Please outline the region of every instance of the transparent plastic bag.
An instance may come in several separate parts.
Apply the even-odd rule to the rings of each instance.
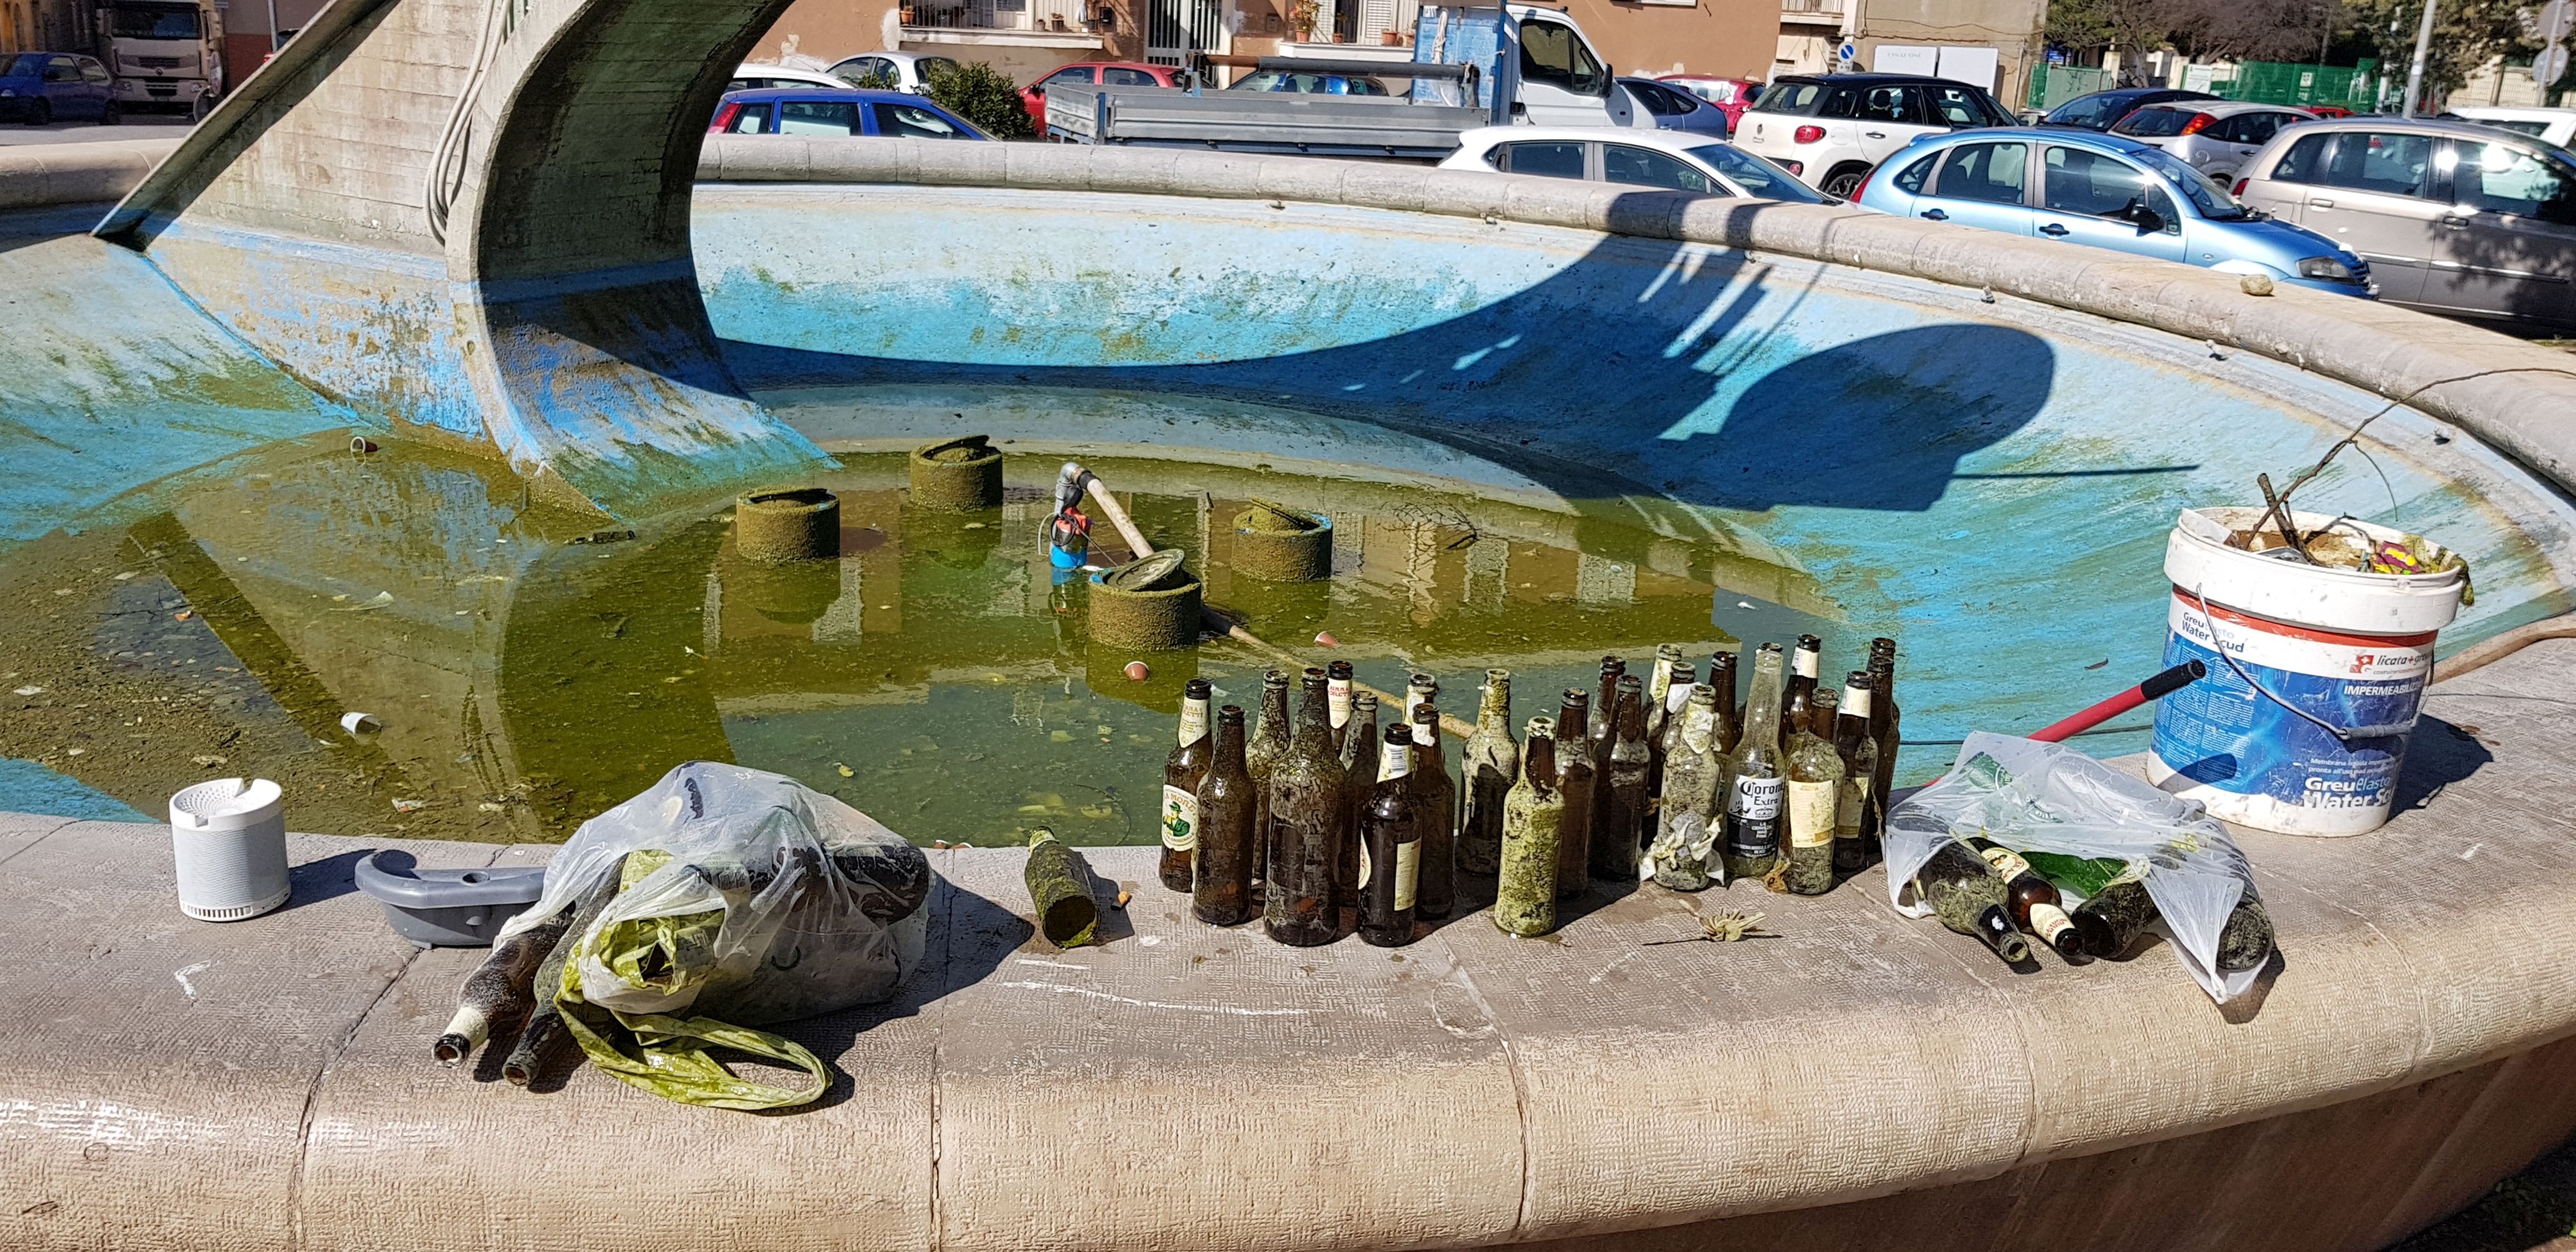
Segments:
[[[2071,912],[2083,893],[2053,867],[2076,869],[2075,881],[2101,872],[2105,862],[2120,862],[2116,876],[2133,877],[2146,889],[2175,952],[2197,983],[2220,1004],[2250,989],[2263,967],[2229,971],[2220,969],[2220,938],[2240,900],[2257,901],[2250,863],[2200,802],[2180,799],[2062,745],[1977,731],[1968,737],[1948,775],[1890,810],[1883,839],[1891,904],[1907,916],[1923,917],[1932,911],[1909,890],[1912,877],[1948,838],[1982,837],[2018,852],[2043,854],[2032,863],[2058,884]]]
[[[780,1090],[732,1079],[703,1054],[709,1044],[770,1056],[822,1076],[820,1063],[794,1044],[744,1027],[805,1017],[888,998],[923,957],[932,873],[924,853],[867,815],[784,776],[729,765],[690,761],[672,770],[650,789],[586,822],[549,865],[540,901],[502,929],[503,940],[571,908],[608,874],[623,885],[573,944],[560,987],[535,989],[560,1004],[586,1054],[626,1082],[686,1102],[760,1108],[800,1102]]]

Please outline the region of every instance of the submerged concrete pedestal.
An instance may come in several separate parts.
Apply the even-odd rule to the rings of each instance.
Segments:
[[[1597,892],[1557,937],[1515,941],[1468,912],[1409,947],[1293,949],[1189,920],[1186,900],[1155,883],[1152,847],[1093,850],[1094,867],[1135,894],[1104,917],[1105,947],[1059,952],[1033,936],[1017,850],[940,851],[928,962],[896,1002],[789,1027],[846,1076],[817,1106],[775,1117],[667,1105],[585,1068],[530,1090],[431,1063],[427,1049],[480,950],[412,950],[349,885],[362,841],[298,836],[294,903],[276,914],[217,927],[179,916],[160,827],[0,818],[1,962],[0,1179],[7,1247],[858,1249],[1557,1247],[2374,1249],[2459,1206],[2575,1129],[2576,852],[2563,784],[2576,774],[2576,642],[2549,642],[2436,689],[2410,759],[2404,811],[2378,835],[2331,842],[2244,835],[2281,936],[2282,962],[2248,998],[2215,1007],[2161,947],[2124,961],[2016,975],[1971,941],[1888,911],[1875,872],[1823,898]],[[1690,932],[1692,910],[1764,909],[1779,940],[1639,947]],[[524,861],[547,848],[400,843],[429,866]]]

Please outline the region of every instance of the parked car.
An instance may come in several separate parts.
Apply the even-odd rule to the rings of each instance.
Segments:
[[[1621,77],[1615,81],[1638,102],[1640,119],[1650,119],[1653,128],[1691,132],[1723,139],[1731,132],[1731,123],[1724,112],[1693,94],[1653,79]]]
[[[1367,76],[1336,74],[1323,74],[1274,70],[1259,70],[1228,85],[1227,90],[1370,96],[1389,96],[1389,92],[1383,83]]]
[[[960,63],[949,57],[923,53],[891,51],[866,53],[846,58],[831,65],[828,73],[853,85],[902,91],[917,95],[927,94],[929,75],[958,69]]]
[[[726,86],[726,92],[780,88],[817,87],[843,89],[853,86],[852,82],[824,71],[810,70],[770,64],[745,63],[737,67]]]
[[[1482,169],[1610,183],[1631,186],[1806,203],[1827,203],[1825,198],[1776,165],[1729,144],[1693,133],[1640,130],[1605,131],[1601,128],[1506,126],[1463,131],[1458,150],[1439,164],[1444,169]]]
[[[2033,127],[1959,134],[1919,141],[1886,163],[1861,191],[1857,203],[1882,212],[2121,251],[2356,296],[2371,295],[2371,268],[2365,260],[2316,232],[2245,209],[2198,170],[2143,142],[2069,128]]]
[[[1660,76],[1657,81],[1685,90],[1718,108],[1727,115],[1730,132],[1741,123],[1741,117],[1762,89],[1762,84],[1759,80],[1680,74]]]
[[[92,120],[111,125],[120,120],[121,109],[111,96],[112,78],[95,58],[76,54],[28,52],[0,54],[0,116],[39,126],[58,120]]]
[[[2314,114],[2300,108],[2243,102],[2214,101],[2198,103],[2150,106],[2135,111],[2110,129],[2112,134],[2153,145],[2222,182],[2232,178],[2239,167],[2284,127],[2317,120]]]
[[[2039,121],[2040,125],[2077,127],[2105,133],[2136,110],[2152,104],[2219,99],[2210,93],[2174,88],[2122,88],[2091,93],[2067,101],[2046,113]]]
[[[2460,118],[2484,125],[2516,131],[2562,148],[2576,147],[2576,108],[2551,108],[2528,106],[2461,106],[2450,111]]]
[[[1190,71],[1180,67],[1133,62],[1096,61],[1070,64],[1058,68],[1022,89],[1020,95],[1024,107],[1042,135],[1045,129],[1045,93],[1050,84],[1069,84],[1186,89],[1193,81]]]
[[[2283,132],[2246,164],[2235,194],[2246,203],[2330,238],[2370,262],[2386,300],[2446,313],[2551,326],[2576,326],[2576,160],[2564,149],[2527,137],[2468,122],[2382,117],[2312,122]]]
[[[870,136],[940,139],[988,140],[991,136],[927,100],[901,91],[842,87],[768,89],[727,94],[720,103],[708,131],[739,134]]]
[[[1960,82],[1919,75],[1856,73],[1829,76],[1787,76],[1774,81],[1751,106],[1734,136],[1738,145],[1785,168],[1829,196],[1849,199],[1875,165],[1919,137],[1963,129],[2014,126],[2013,117],[1985,90]]]

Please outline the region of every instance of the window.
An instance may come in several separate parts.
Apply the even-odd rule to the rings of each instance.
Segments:
[[[1041,85],[1064,83],[1072,83],[1089,84],[1093,82],[1094,68],[1086,67],[1073,67],[1061,70],[1045,78]],[[1135,71],[1124,71],[1131,73]]]
[[[1585,144],[1578,142],[1524,142],[1503,145],[1500,150],[1503,157],[1502,168],[1510,172],[1563,178],[1582,179],[1586,177]]]
[[[845,136],[860,132],[856,103],[848,101],[788,100],[780,103],[777,134],[832,135]]]
[[[2015,205],[2025,203],[2027,145],[2018,142],[1969,144],[1955,147],[1940,173],[1934,195],[1945,198]]]
[[[1899,173],[1893,181],[1898,189],[1909,194],[1922,194],[1924,186],[1934,167],[1940,161],[1940,154],[1936,153],[1918,159]]]
[[[971,139],[975,137],[941,114],[922,107],[897,104],[882,103],[874,105],[878,135],[933,139]]]
[[[1684,115],[1696,111],[1696,102],[1677,98],[1677,93],[1644,82],[1629,82],[1621,85],[1651,113],[1660,116]]]
[[[2469,119],[2480,125],[2517,132],[2526,135],[2536,137],[2543,135],[2547,129],[2547,122],[2537,121],[2490,119]]]
[[[96,61],[82,57],[78,62],[83,78],[92,83],[111,83],[111,77],[104,67]]]
[[[13,77],[32,77],[41,75],[45,59],[42,55],[34,54],[18,55],[6,63],[5,68],[0,68],[0,73]]]
[[[2576,167],[2554,166],[2533,152],[2504,144],[2478,144],[2454,140],[2456,159],[2452,169],[2453,200],[2459,207],[2550,222],[2576,224]]]
[[[1885,84],[1871,87],[1843,87],[1835,89],[1820,111],[1820,116],[1893,124],[1927,124],[1921,89],[1911,84]]]
[[[1626,185],[1706,193],[1712,190],[1706,175],[1670,155],[1648,149],[1611,143],[1603,149],[1604,179],[1611,183]]]
[[[772,106],[766,102],[742,104],[726,128],[728,133],[757,134],[765,131]]]
[[[728,94],[737,91],[753,89],[758,86],[763,85],[757,80],[737,78],[728,81],[723,91]]]
[[[1824,197],[1775,165],[1723,142],[1690,149],[1692,155],[1721,174],[1750,196],[1780,201],[1806,203],[1826,203]],[[1724,190],[1713,186],[1713,193]]]
[[[1755,111],[1813,117],[1825,92],[1824,85],[1816,82],[1788,81],[1773,84],[1765,89],[1751,107]]]
[[[927,84],[933,77],[956,71],[960,68],[959,63],[948,57],[919,57],[914,63],[914,69],[923,83]]]
[[[2014,124],[2012,119],[2002,115],[1973,87],[1951,84],[1934,84],[1924,87],[1910,89],[1928,97],[1931,123],[1957,128]]]
[[[1524,21],[1521,30],[1521,74],[1524,81],[1552,83],[1578,95],[1602,96],[1607,93],[1608,77],[1569,26],[1547,21]]]
[[[2050,145],[2044,152],[2043,205],[2051,211],[2098,217],[2113,217],[2136,205],[2150,204],[2145,174],[2120,159],[2082,149]],[[2171,211],[2159,211],[2169,224],[2174,220]]]
[[[2193,118],[2200,115],[2197,110],[2186,107],[2158,107],[2141,108],[2112,127],[2112,134],[2143,139],[2170,138],[2180,135]]]
[[[2081,97],[2062,105],[2045,116],[2044,121],[2052,124],[2081,126],[2097,130],[2107,129],[2117,118],[2117,112],[2124,98],[2105,94],[2096,94]]]
[[[80,76],[76,63],[68,56],[57,55],[51,58],[47,65],[43,81],[53,82],[62,81],[77,81]]]
[[[877,57],[862,57],[843,62],[834,68],[835,75],[858,86],[867,87],[892,88],[899,85],[899,74],[891,61]]]
[[[1144,71],[1120,67],[1109,67],[1102,70],[1102,81],[1104,85],[1153,87],[1161,85],[1152,75]]]
[[[2435,141],[2431,137],[2413,134],[2349,131],[2335,136],[2335,144],[2310,181],[2315,184],[2402,196],[2430,196],[2431,155]]]
[[[2161,151],[2151,149],[2131,154],[2133,159],[2183,193],[2203,218],[2211,220],[2241,220],[2249,216],[2249,210],[2235,201],[2227,189],[2196,168]],[[2174,225],[2169,228],[2179,230],[2178,222],[2168,210],[2171,202],[2152,180],[2148,183],[2151,193],[2149,204]]]
[[[2295,141],[2275,165],[2269,177],[2280,181],[2305,184],[2318,182],[2325,163],[2324,158],[2334,139],[2332,134],[2309,134]]]

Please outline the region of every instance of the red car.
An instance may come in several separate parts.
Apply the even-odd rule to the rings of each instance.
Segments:
[[[1045,90],[1049,84],[1067,83],[1176,88],[1188,86],[1188,72],[1181,67],[1142,63],[1105,61],[1075,63],[1061,67],[1021,90],[1020,94],[1025,109],[1043,137],[1045,130]]]
[[[1730,133],[1739,125],[1742,115],[1759,94],[1763,84],[1756,80],[1683,74],[1660,76],[1657,80],[1695,95],[1723,112],[1727,117]]]

